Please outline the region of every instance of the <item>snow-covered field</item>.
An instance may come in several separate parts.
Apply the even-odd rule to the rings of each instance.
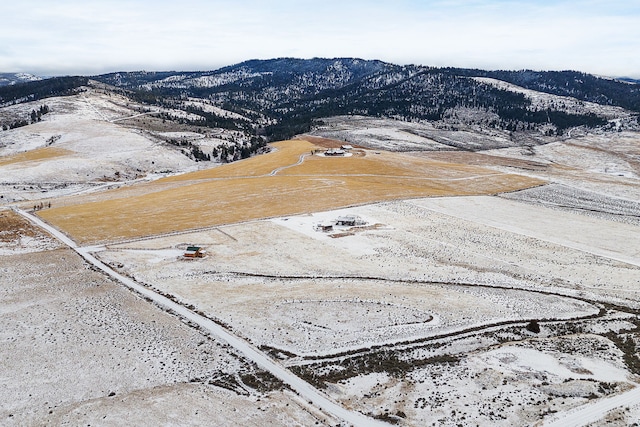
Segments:
[[[640,269],[636,242],[638,230],[631,226],[490,197],[421,199],[409,202],[393,202],[328,212],[227,226],[207,231],[178,235],[111,246],[98,256],[114,265],[122,265],[124,270],[138,279],[196,303],[211,290],[214,301],[223,286],[255,294],[256,304],[270,288],[283,303],[293,304],[301,294],[306,294],[309,301],[322,300],[321,294],[331,295],[327,300],[365,302],[381,296],[384,303],[407,300],[407,305],[418,304],[417,296],[424,292],[423,301],[429,304],[418,308],[432,314],[427,305],[439,300],[433,296],[442,293],[455,295],[454,300],[462,298],[458,293],[469,295],[470,290],[439,290],[448,283],[473,284],[514,288],[560,291],[570,295],[589,294],[636,299],[636,285],[640,280]],[[350,213],[358,215],[374,227],[336,227],[331,234],[318,231],[314,227]],[[512,295],[495,301],[494,316],[502,317],[517,316],[517,297]],[[207,257],[194,261],[185,261],[182,256],[184,248],[192,243],[207,248]],[[471,323],[478,322],[487,315],[478,300],[460,307],[470,306]],[[437,313],[440,327],[450,322],[463,322],[459,313]],[[549,312],[536,308],[542,317],[554,317],[553,304],[546,303]],[[232,299],[207,303],[221,306],[234,304]],[[243,308],[228,308],[230,318]],[[495,294],[495,290],[484,290],[484,296]],[[357,290],[367,288],[359,300]],[[628,262],[616,260],[624,254]],[[531,308],[523,304],[524,313]]]
[[[592,134],[575,138],[562,142],[555,142],[545,145],[525,148],[508,148],[497,150],[490,150],[484,153],[508,159],[515,159],[538,163],[547,166],[540,170],[523,170],[524,174],[543,178],[555,183],[563,184],[581,190],[587,190],[602,195],[635,201],[640,200],[640,187],[638,183],[640,176],[640,132],[620,132],[618,133]]]
[[[0,296],[3,302],[0,312],[0,347],[2,386],[0,393],[0,424],[8,426],[65,425],[122,425],[125,421],[129,425],[279,425],[293,426],[335,423],[289,390],[282,390],[280,385],[228,347],[142,299],[84,264],[80,257],[69,249],[58,248],[53,244],[42,244],[37,252],[24,253],[33,249],[26,238],[47,242],[52,237],[35,231],[25,222],[14,238],[4,237],[0,243]]]
[[[121,126],[122,119],[139,114],[132,106],[127,107],[122,99],[93,91],[72,97],[52,98],[26,105],[28,110],[44,103],[51,109],[40,122],[27,126],[0,132],[0,156],[10,156],[45,147],[49,147],[66,150],[66,154],[52,158],[21,161],[3,165],[0,177],[0,203],[24,200],[37,200],[75,193],[84,190],[98,190],[116,183],[158,175],[198,169],[198,165],[178,150],[166,144],[159,144],[139,130]],[[25,108],[25,104],[8,108]]]
[[[427,122],[407,122],[388,119],[350,115],[327,118],[322,119],[323,124],[315,127],[311,134],[323,137],[346,141],[350,144],[363,146],[374,149],[397,151],[470,150],[519,146],[524,145],[521,141],[511,139],[508,133],[494,129],[472,128],[462,125],[436,127],[432,124]],[[537,145],[545,141],[542,136],[538,140],[528,139],[529,143],[533,142]],[[476,114],[472,111],[459,111],[459,114]]]
[[[625,364],[622,351],[607,338],[605,333],[636,328],[629,313],[616,311],[604,318],[599,301],[623,303],[635,310],[640,306],[638,252],[638,227],[580,214],[493,197],[424,199],[386,203],[227,226],[206,231],[143,240],[104,248],[96,254],[103,260],[128,275],[215,318],[256,345],[264,347],[305,376],[319,375],[328,393],[348,407],[374,415],[403,413],[394,420],[411,425],[455,425],[471,421],[480,425],[532,424],[557,411],[565,411],[634,387],[637,380]],[[396,351],[399,359],[416,366],[399,374],[368,372],[368,358],[388,357]],[[335,227],[329,232],[318,231],[317,224],[330,224],[347,215],[357,215],[366,223],[359,227]],[[182,257],[187,244],[206,247],[207,257],[190,261]],[[529,319],[547,319],[539,335],[524,331]],[[451,354],[461,358],[454,362],[421,362],[427,359]],[[579,328],[568,334],[566,319],[579,319]],[[352,364],[344,379],[332,379]],[[381,345],[385,353],[367,350]],[[626,262],[615,259],[625,253]]]
[[[345,406],[366,409],[379,414],[404,415],[398,418],[401,424],[435,426],[479,425],[494,426],[537,425],[552,414],[581,406],[587,406],[598,399],[629,388],[627,374],[619,357],[612,361],[602,360],[598,354],[582,352],[590,345],[606,346],[606,340],[588,336],[577,346],[578,340],[567,340],[575,352],[565,352],[554,349],[543,349],[545,339],[522,344],[508,344],[486,350],[473,352],[457,362],[443,363],[431,363],[415,369],[405,379],[385,373],[372,373],[340,381],[329,389]],[[557,340],[547,340],[555,345]],[[608,348],[614,354],[616,348]],[[626,422],[634,419],[625,417]]]
[[[613,197],[613,196],[559,184],[550,184],[544,186],[502,195],[506,198],[524,201],[534,204],[539,204],[557,209],[570,211],[614,221],[632,224],[636,226],[640,225],[640,201]]]

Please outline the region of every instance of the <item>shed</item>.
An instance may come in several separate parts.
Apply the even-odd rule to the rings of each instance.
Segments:
[[[184,257],[189,258],[200,258],[204,257],[205,252],[201,247],[195,246],[188,246],[185,251],[184,256]]]
[[[315,229],[318,231],[326,232],[330,232],[333,231],[333,225],[331,224],[321,224],[323,223],[315,225]]]

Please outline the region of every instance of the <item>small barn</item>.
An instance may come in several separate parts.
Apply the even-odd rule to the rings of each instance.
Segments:
[[[185,251],[184,256],[186,258],[203,258],[205,254],[205,252],[202,247],[196,246],[188,246]]]
[[[315,230],[317,231],[321,231],[326,233],[329,232],[333,231],[333,224],[321,224],[323,223],[315,225]]]

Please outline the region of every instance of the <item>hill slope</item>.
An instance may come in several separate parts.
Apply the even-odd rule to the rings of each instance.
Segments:
[[[0,87],[0,104],[8,105],[50,97],[76,93],[88,85],[129,98],[132,102],[145,105],[144,113],[154,113],[156,118],[197,129],[207,128],[235,134],[226,148],[205,153],[195,152],[194,156],[223,162],[245,158],[260,150],[266,140],[284,140],[323,125],[323,119],[339,116],[361,116],[432,125],[439,130],[473,132],[492,136],[485,146],[482,141],[471,144],[448,143],[444,137],[436,140],[450,149],[482,149],[522,145],[527,146],[545,144],[575,128],[592,129],[639,130],[640,88],[636,84],[597,77],[578,72],[490,71],[408,65],[402,66],[383,62],[348,58],[320,58],[308,59],[280,58],[268,60],[251,60],[213,71],[199,72],[122,72],[95,76],[90,80],[84,77],[65,77]]]
[[[523,93],[489,83],[477,77],[491,78],[514,84],[523,88],[601,105],[605,108],[616,106],[640,112],[640,89],[635,85],[576,72],[489,71],[418,66],[401,66],[387,63],[348,58],[302,60],[289,58],[268,60],[252,60],[210,72],[172,73],[117,73],[94,77],[99,81],[135,91],[137,98],[156,104],[176,103],[178,97],[206,98],[219,107],[248,116],[273,139],[280,139],[309,130],[315,119],[350,114],[395,118],[407,121],[438,121],[452,117],[462,109],[474,110],[475,114],[462,118],[464,123],[511,131],[531,131],[560,135],[567,129],[578,126],[598,127],[606,125],[611,115],[607,112],[576,112],[559,105],[548,104],[542,109]]]

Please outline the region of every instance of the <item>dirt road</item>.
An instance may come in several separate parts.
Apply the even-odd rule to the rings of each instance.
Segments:
[[[170,311],[192,322],[233,347],[249,359],[288,385],[301,396],[324,411],[354,426],[383,426],[388,425],[358,413],[347,410],[326,396],[308,383],[297,376],[246,341],[232,334],[221,326],[209,319],[195,313],[183,306],[151,290],[116,272],[93,256],[88,249],[80,247],[62,233],[40,219],[24,211],[16,209],[16,212],[54,236],[74,250],[88,262],[106,274],[130,289]]]

